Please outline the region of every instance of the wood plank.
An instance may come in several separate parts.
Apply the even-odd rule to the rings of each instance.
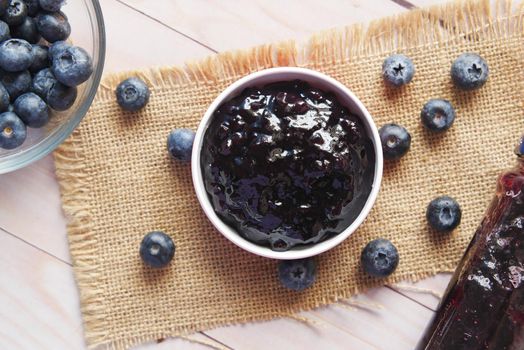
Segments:
[[[442,296],[451,278],[452,274],[448,273],[440,273],[432,277],[425,279],[415,283],[405,282],[390,286],[399,293],[419,303],[432,310],[436,311],[440,302]]]
[[[341,0],[289,0],[285,1],[277,0],[238,1],[232,0],[221,1],[203,0],[182,0],[178,1],[166,0],[118,0],[159,20],[177,30],[219,51],[242,48],[272,42],[289,39],[305,39],[316,31],[343,26],[354,23],[365,22],[385,16],[397,14],[407,10],[391,1]]]

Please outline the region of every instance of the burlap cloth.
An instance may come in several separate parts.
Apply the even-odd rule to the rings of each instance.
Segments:
[[[65,213],[68,217],[70,247],[79,288],[87,341],[90,346],[103,344],[119,349],[144,341],[207,329],[221,325],[280,317],[333,302],[377,285],[405,280],[418,280],[441,271],[452,271],[475,230],[493,194],[497,174],[514,163],[513,148],[523,130],[524,7],[504,1],[492,8],[484,1],[463,3],[426,10],[416,10],[396,18],[387,18],[364,27],[354,26],[316,35],[303,49],[291,42],[260,47],[248,51],[222,54],[183,68],[173,68],[127,73],[106,77],[85,120],[55,154]],[[383,184],[376,204],[364,225],[343,244],[319,257],[318,281],[312,288],[300,293],[289,291],[281,287],[276,277],[276,261],[255,256],[236,247],[215,231],[202,212],[193,191],[189,166],[171,160],[166,150],[166,137],[171,128],[186,127],[195,129],[208,105],[227,85],[246,74],[266,67],[298,65],[327,73],[352,89],[368,108],[378,125],[395,121],[407,127],[412,136],[411,151],[399,162],[386,162]],[[359,253],[368,240],[383,236],[394,242],[400,253],[400,263],[395,273],[385,281],[369,278],[360,270]],[[490,79],[479,91],[460,92],[450,82],[450,65],[459,54],[468,51],[480,53],[489,63]],[[463,224],[449,236],[433,232],[426,226],[425,209],[431,198],[445,194],[455,197],[463,208]],[[173,237],[177,248],[174,261],[168,269],[156,270],[144,267],[137,253],[143,235],[152,230],[163,230]],[[122,113],[116,102],[113,91],[118,81],[132,74],[138,74],[151,85],[151,100],[142,112],[134,114]],[[442,135],[430,134],[421,127],[419,115],[422,106],[429,98],[446,98],[456,107],[457,117],[452,128]],[[416,65],[414,81],[400,89],[385,88],[381,76],[381,63],[392,52],[401,52],[411,57]]]

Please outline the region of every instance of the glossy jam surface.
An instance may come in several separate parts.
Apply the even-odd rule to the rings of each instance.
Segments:
[[[449,286],[435,319],[429,328],[418,349],[492,349],[497,350],[524,349],[524,167],[502,175],[499,179],[497,195],[468,248]]]
[[[249,88],[217,109],[205,134],[201,158],[205,186],[217,214],[247,239],[258,244],[268,246],[275,250],[286,250],[297,245],[315,243],[340,233],[358,216],[370,193],[374,174],[375,155],[372,143],[359,117],[352,114],[330,93],[316,89],[302,81],[272,83],[261,88]]]

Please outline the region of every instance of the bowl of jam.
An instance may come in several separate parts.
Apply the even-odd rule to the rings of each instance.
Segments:
[[[377,128],[371,116],[359,99],[345,86],[329,76],[305,68],[284,67],[263,70],[249,75],[237,81],[224,90],[208,108],[197,130],[192,153],[192,175],[197,197],[205,213],[214,226],[228,239],[243,249],[261,256],[278,259],[299,259],[319,254],[336,246],[352,234],[364,220],[372,208],[380,187],[383,166],[382,149]]]

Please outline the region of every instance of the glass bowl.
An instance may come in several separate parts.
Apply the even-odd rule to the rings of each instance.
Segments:
[[[47,125],[39,129],[28,128],[27,140],[19,147],[12,150],[6,150],[0,149],[0,174],[16,170],[42,158],[51,152],[71,134],[86,114],[95,96],[102,75],[105,53],[105,32],[103,18],[100,5],[98,0],[73,0],[66,3],[62,10],[67,16],[70,22],[72,31],[69,41],[85,49],[91,56],[93,60],[94,70],[92,75],[88,81],[78,86],[78,96],[74,104],[69,110],[62,112],[53,111],[51,119]]]

